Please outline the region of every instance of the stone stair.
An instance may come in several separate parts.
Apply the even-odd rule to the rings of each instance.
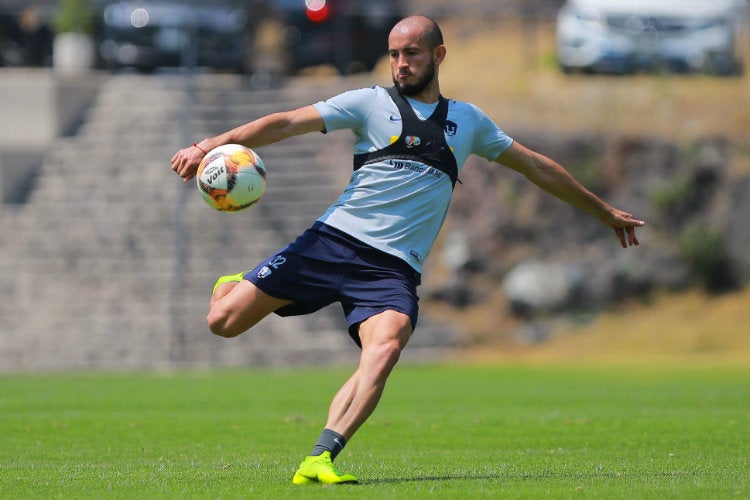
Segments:
[[[200,75],[191,80],[178,75],[119,75],[108,77],[76,136],[58,139],[46,156],[28,203],[0,209],[0,371],[106,368],[223,366],[354,362],[358,350],[349,340],[338,304],[313,315],[281,319],[272,315],[246,335],[228,341],[209,334],[204,319],[211,287],[217,276],[249,268],[304,230],[337,197],[344,180],[326,159],[351,155],[347,140],[328,141],[312,134],[258,149],[270,173],[266,197],[252,209],[236,214],[223,214],[210,209],[197,194],[193,183],[182,184],[169,167],[169,158],[179,147],[273,111],[296,107],[324,98],[339,89],[292,84],[271,90],[251,90],[245,78],[229,75]],[[414,344],[412,358],[433,358],[456,340],[450,329],[435,327]]]

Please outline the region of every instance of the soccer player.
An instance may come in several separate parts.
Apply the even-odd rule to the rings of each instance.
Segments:
[[[317,482],[327,484],[357,482],[353,475],[339,472],[332,463],[350,438],[374,411],[389,376],[417,324],[418,300],[416,291],[422,268],[444,220],[455,183],[467,157],[473,153],[519,172],[542,189],[592,215],[613,229],[623,248],[639,244],[634,230],[645,223],[611,206],[578,183],[561,165],[511,139],[479,107],[442,97],[437,73],[447,54],[440,28],[431,18],[411,15],[397,23],[389,34],[388,50],[394,87],[385,88],[378,86],[348,91],[327,100],[295,110],[270,114],[177,152],[171,160],[173,170],[186,181],[192,178],[205,152],[222,144],[237,143],[254,148],[306,133],[350,129],[355,135],[353,176],[339,199],[301,236],[250,271],[219,278],[213,290],[207,321],[213,334],[230,338],[245,332],[273,311],[280,316],[308,314],[334,302],[341,302],[352,339],[362,348],[358,368],[332,399],[326,423],[320,437],[293,477],[293,484]]]

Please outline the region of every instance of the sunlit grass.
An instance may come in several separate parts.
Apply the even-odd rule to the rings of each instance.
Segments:
[[[341,469],[359,476],[361,484],[347,487],[292,487],[289,479],[302,457],[308,453],[325,419],[326,404],[349,370],[337,369],[161,374],[79,374],[0,377],[0,498],[325,498],[513,498],[572,498],[582,494],[599,498],[746,498],[750,492],[747,451],[750,420],[750,374],[747,367],[579,367],[445,366],[400,366],[392,377],[381,405],[336,461]]]

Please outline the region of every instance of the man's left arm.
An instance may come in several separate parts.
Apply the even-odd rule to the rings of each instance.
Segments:
[[[636,219],[630,214],[613,207],[601,199],[582,185],[563,167],[554,161],[521,145],[515,140],[512,145],[497,157],[494,161],[521,173],[537,186],[564,201],[600,219],[604,224],[613,228],[623,248],[640,244],[635,234],[635,227],[644,226],[644,222]]]

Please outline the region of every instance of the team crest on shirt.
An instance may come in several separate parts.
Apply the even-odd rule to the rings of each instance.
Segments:
[[[408,135],[405,138],[405,143],[407,147],[413,147],[418,146],[421,144],[421,140],[418,136],[414,136]]]
[[[445,125],[445,131],[446,135],[451,136],[455,136],[457,132],[458,125],[454,122],[450,120],[446,120]]]

